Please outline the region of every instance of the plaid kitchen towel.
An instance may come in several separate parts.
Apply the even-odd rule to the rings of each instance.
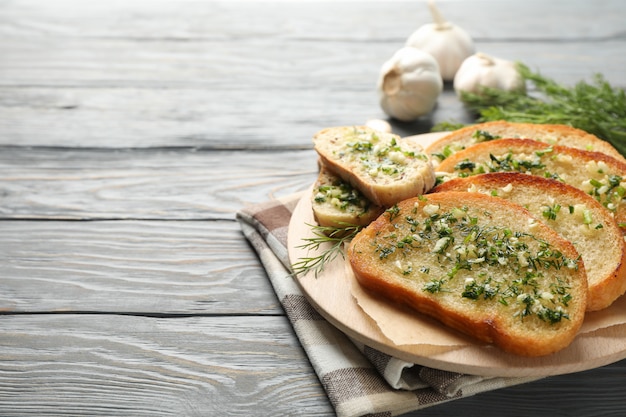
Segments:
[[[352,417],[372,415],[394,416],[421,409],[455,399],[536,380],[537,377],[516,378],[484,377],[443,371],[405,362],[368,347],[350,338],[329,323],[311,307],[291,275],[287,244],[288,227],[292,212],[303,194],[299,193],[283,199],[278,199],[244,209],[237,213],[237,218],[245,235],[258,254],[274,289],[336,412],[339,417]]]

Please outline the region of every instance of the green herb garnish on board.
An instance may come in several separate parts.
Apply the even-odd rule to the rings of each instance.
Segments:
[[[322,250],[317,256],[299,258],[298,261],[291,265],[292,271],[295,276],[299,276],[304,275],[311,271],[314,271],[316,279],[323,270],[326,265],[331,262],[339,255],[344,256],[343,248],[345,243],[349,242],[363,227],[346,224],[344,227],[337,227],[313,225],[307,224],[312,230],[314,237],[304,238],[302,239],[304,243],[297,247],[313,251]]]
[[[609,142],[622,154],[626,156],[626,94],[623,88],[614,87],[600,74],[594,75],[592,82],[581,81],[572,86],[563,85],[537,72],[533,72],[524,64],[518,63],[517,68],[527,83],[527,92],[512,92],[489,88],[483,88],[479,94],[465,92],[461,94],[461,99],[469,109],[477,113],[477,122],[484,122],[502,120],[513,122],[544,124],[564,124],[589,132]],[[435,126],[432,130],[444,130],[453,124],[447,121],[444,126]]]

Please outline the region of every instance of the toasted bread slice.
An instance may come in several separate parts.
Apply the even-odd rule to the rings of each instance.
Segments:
[[[572,242],[584,261],[588,281],[589,291],[587,311],[601,310],[609,306],[626,291],[626,260],[625,243],[620,230],[610,212],[593,198],[578,189],[555,180],[515,173],[489,173],[469,177],[452,179],[435,188],[432,192],[458,191],[477,192],[499,197],[521,205],[527,209],[538,219],[554,229],[566,239]]]
[[[364,126],[327,128],[315,134],[313,140],[315,149],[318,153],[323,165],[363,193],[373,204],[388,207],[403,199],[416,196],[429,190],[434,185],[435,177],[432,165],[420,145],[410,141],[406,141],[394,134],[382,132]]]
[[[336,175],[332,173],[322,165],[311,196],[312,207],[315,219],[319,225],[328,227],[343,228],[347,226],[366,226],[384,211],[382,207],[374,205],[368,200],[356,189]]]
[[[476,143],[502,138],[524,138],[531,139],[554,145],[566,146],[589,151],[602,152],[626,163],[626,160],[610,143],[582,130],[565,125],[553,124],[542,124],[518,123],[503,121],[492,121],[468,126],[452,132],[428,146],[425,151],[432,159],[436,165],[447,157]]]
[[[528,139],[499,139],[488,142],[478,143],[445,159],[437,168],[438,172],[447,173],[439,175],[439,181],[446,181],[450,175],[463,177],[490,172],[512,171],[556,179],[579,189],[591,195],[613,214],[622,231],[626,233],[626,163],[620,161],[603,153],[586,151],[569,147],[551,145]]]
[[[551,228],[540,222],[529,232],[529,224],[536,219],[521,205],[479,193],[455,192],[441,192],[402,201],[375,220],[352,240],[347,255],[357,280],[366,289],[395,303],[407,305],[483,342],[492,343],[510,353],[527,356],[539,356],[554,353],[568,346],[577,334],[585,314],[588,290],[585,269],[574,246]]]

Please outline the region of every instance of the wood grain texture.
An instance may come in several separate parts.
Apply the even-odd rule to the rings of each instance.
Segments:
[[[237,209],[307,188],[315,178],[316,161],[309,138],[326,126],[357,124],[372,118],[386,118],[378,106],[375,84],[380,67],[418,26],[430,20],[425,0],[388,2],[139,0],[83,1],[0,0],[0,310],[0,416],[132,416],[283,415],[328,416],[334,413],[273,292],[260,263],[233,220]],[[618,86],[626,86],[622,68],[626,67],[625,4],[622,0],[587,1],[439,0],[438,5],[447,18],[470,31],[481,51],[525,63],[569,84],[601,71]],[[414,417],[453,415],[480,416],[521,415],[624,416],[624,361],[607,367],[489,393],[409,414]],[[434,113],[411,123],[391,123],[400,135],[423,134],[437,121],[472,121],[448,84]]]
[[[439,417],[459,415],[466,417],[530,416],[537,417],[549,417],[562,416],[581,417],[585,416],[622,417],[626,412],[626,404],[624,400],[626,392],[623,382],[626,372],[626,360],[609,366],[579,373],[552,377],[510,388],[490,392],[454,401],[431,408],[408,414],[404,417]]]
[[[286,319],[282,317],[206,317],[167,319],[102,315],[28,315],[24,316],[1,316],[0,363],[0,414],[6,417],[35,415],[58,416],[185,416],[194,417],[218,415],[248,416],[259,415],[292,415],[297,410],[304,410],[306,415],[331,415],[332,409],[320,385]]]
[[[295,151],[288,150],[264,151],[201,151],[190,149],[111,150],[85,149],[64,149],[8,147],[0,151],[0,219],[159,219],[200,220],[234,220],[236,211],[247,205],[258,203],[304,190],[314,182],[317,170],[317,158],[313,150]]]
[[[163,1],[114,2],[104,8],[75,0],[63,0],[52,6],[26,2],[6,2],[0,10],[1,33],[0,56],[0,144],[31,146],[118,147],[183,146],[221,147],[308,146],[307,140],[316,131],[326,126],[354,124],[385,116],[379,108],[375,87],[380,68],[413,30],[430,19],[424,2],[394,2],[391,8],[384,2],[369,2],[357,8],[349,3],[290,3]],[[564,83],[573,83],[600,71],[619,86],[626,57],[626,40],[621,19],[626,9],[625,3],[615,0],[601,3],[593,9],[594,19],[578,19],[586,6],[578,2],[481,2],[441,2],[442,12],[475,36],[478,50],[504,58],[521,61]],[[414,134],[426,132],[435,123],[451,119],[470,121],[450,90],[440,100],[439,110],[415,123],[398,125],[399,133]],[[484,7],[489,13],[471,13],[476,8]],[[309,17],[313,12],[323,17],[312,21]],[[254,16],[263,16],[253,24],[248,24]]]
[[[1,312],[113,312],[127,314],[185,315],[230,314],[282,314],[282,310],[256,255],[243,237],[238,224],[232,221],[204,221],[182,222],[133,221],[69,222],[47,221],[40,222],[0,221],[0,275],[1,279],[0,308]]]
[[[257,87],[268,78],[242,82],[238,88],[223,90],[218,87],[161,88],[111,87],[100,88],[0,87],[0,145],[90,148],[108,148],[191,147],[211,149],[312,149],[311,138],[315,132],[329,126],[361,124],[372,118],[387,118],[379,108],[375,88],[376,74],[372,74],[355,92],[353,87],[346,91],[341,86],[347,83],[342,79],[336,86],[274,89]],[[464,122],[471,120],[450,88],[439,100],[439,108],[432,116],[426,116],[414,123],[394,123],[397,133],[407,135],[425,132],[435,123],[452,119]],[[311,82],[324,85],[327,81],[318,79]],[[277,74],[284,83],[288,77]],[[294,79],[291,85],[303,84]],[[355,79],[350,84],[361,82]]]
[[[0,398],[0,414],[7,417],[40,415],[53,416],[169,416],[196,417],[212,415],[255,416],[333,416],[333,411],[285,317],[200,317],[168,319],[111,315],[59,315],[0,316],[3,335],[0,339],[0,384],[3,394]],[[508,415],[546,417],[563,416],[622,416],[626,411],[624,377],[626,373],[626,360],[609,367],[543,379],[533,383],[487,393],[407,414],[416,417],[460,415],[471,417],[497,417]]]

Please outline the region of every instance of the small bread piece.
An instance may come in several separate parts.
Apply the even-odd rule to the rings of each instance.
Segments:
[[[425,151],[432,159],[435,165],[447,157],[476,143],[502,138],[527,138],[554,145],[566,146],[589,151],[602,152],[626,163],[626,160],[610,143],[582,130],[565,125],[555,124],[544,124],[518,123],[503,121],[492,121],[468,126],[452,132],[428,146]]]
[[[517,173],[489,173],[469,177],[452,179],[436,187],[432,192],[461,191],[483,193],[505,199],[521,205],[538,219],[554,229],[566,239],[572,242],[584,261],[588,281],[589,291],[587,311],[601,310],[609,306],[626,291],[626,260],[625,243],[621,232],[610,212],[593,198],[580,190],[555,180]]]
[[[313,190],[311,197],[312,206],[314,217],[318,224],[322,226],[342,228],[348,226],[366,226],[384,211],[382,207],[374,205],[368,200],[356,189],[336,175],[332,173],[322,166]]]
[[[455,192],[441,192],[402,201],[382,215],[355,236],[348,249],[347,255],[357,280],[367,290],[393,302],[409,306],[481,341],[493,344],[508,352],[525,356],[539,356],[554,353],[568,346],[577,334],[584,318],[587,299],[587,281],[584,265],[573,245],[545,224],[538,222],[530,233],[528,225],[536,219],[518,204],[479,193]]]
[[[437,168],[439,181],[445,181],[451,176],[462,177],[491,172],[520,172],[558,180],[582,190],[596,199],[613,214],[623,233],[626,233],[626,164],[603,153],[586,151],[564,146],[551,145],[528,139],[499,139],[473,145],[445,159]]]
[[[394,134],[382,132],[363,126],[327,128],[315,134],[313,140],[315,149],[319,155],[323,165],[362,192],[373,204],[385,207],[389,207],[406,198],[413,197],[430,190],[436,181],[432,165],[420,145],[407,141]]]

